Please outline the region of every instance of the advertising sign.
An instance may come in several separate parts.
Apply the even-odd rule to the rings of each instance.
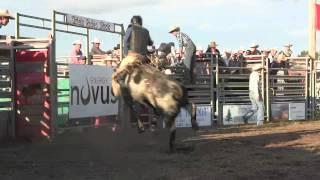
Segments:
[[[113,70],[111,67],[96,66],[90,65],[82,65],[70,64],[70,108],[69,117],[73,118],[92,117],[110,115],[114,115],[118,114],[118,104],[117,100],[113,95],[111,87],[111,83]]]
[[[80,16],[68,14],[66,16],[66,21],[68,25],[70,25],[87,28],[109,32],[115,32],[115,24],[113,23],[108,22],[100,20],[97,20]]]

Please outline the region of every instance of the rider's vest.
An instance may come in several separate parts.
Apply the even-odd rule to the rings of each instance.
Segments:
[[[149,32],[148,30],[140,26],[134,25],[132,25],[132,32],[130,40],[129,51],[134,51],[132,52],[138,53],[144,55],[148,54],[146,53],[148,52],[147,47],[150,43],[150,39]]]

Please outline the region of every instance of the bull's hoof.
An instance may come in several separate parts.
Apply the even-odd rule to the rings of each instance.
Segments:
[[[192,128],[194,131],[198,131],[199,129],[199,127],[197,123],[193,123],[195,124],[192,124]]]

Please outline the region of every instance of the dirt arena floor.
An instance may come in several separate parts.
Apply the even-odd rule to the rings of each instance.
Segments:
[[[147,132],[138,135],[135,129],[125,131],[121,130],[114,133],[110,129],[103,127],[82,132],[66,132],[57,136],[53,142],[13,143],[0,143],[0,180],[33,180],[37,179],[42,180],[52,179],[63,180],[118,180],[169,180],[173,179],[184,180],[231,179],[288,179],[299,180],[303,179],[314,180],[320,180],[320,122],[301,122],[269,124],[258,128],[254,125],[235,127],[224,127],[206,130],[195,133],[190,129],[178,129],[178,147],[184,147],[171,155],[167,151],[168,130],[161,130],[156,133]]]

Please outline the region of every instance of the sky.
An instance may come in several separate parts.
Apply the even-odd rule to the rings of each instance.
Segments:
[[[211,41],[216,41],[219,45],[219,50],[230,49],[235,50],[239,48],[247,48],[252,43],[258,43],[261,49],[274,47],[281,49],[285,43],[292,43],[295,55],[308,48],[308,0],[115,0],[66,0],[62,1],[54,0],[1,0],[1,9],[8,9],[13,14],[17,12],[25,14],[47,18],[51,18],[52,10],[113,22],[123,24],[126,28],[133,15],[142,15],[144,26],[149,30],[152,38],[157,46],[163,42],[176,42],[175,38],[167,32],[174,25],[180,26],[182,31],[189,35],[196,45],[205,49]],[[68,47],[72,47],[72,41],[76,39],[80,39],[84,42],[85,38],[62,33],[57,35],[58,51],[60,55],[68,55]],[[107,49],[114,47],[119,41],[119,36],[113,34],[94,31],[89,35],[92,37],[98,37],[103,40],[102,48]],[[22,35],[46,37],[47,32],[33,30],[29,28],[21,28]],[[7,27],[2,28],[1,33],[14,34],[14,23],[10,23]],[[33,22],[31,21],[25,20],[25,22]]]

